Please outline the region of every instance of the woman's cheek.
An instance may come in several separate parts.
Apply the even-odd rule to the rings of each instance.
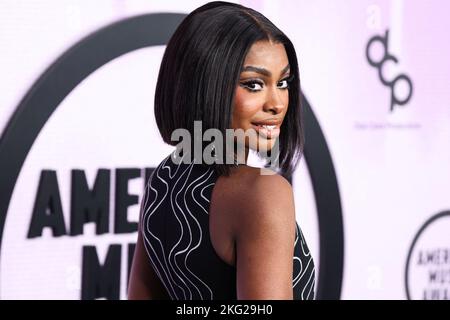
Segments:
[[[260,108],[261,103],[260,99],[257,95],[257,93],[252,93],[243,88],[238,88],[235,97],[234,121],[237,125],[237,123],[241,123],[241,124],[250,122],[254,117],[261,107]]]

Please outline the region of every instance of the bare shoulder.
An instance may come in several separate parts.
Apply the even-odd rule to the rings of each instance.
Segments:
[[[274,214],[274,218],[288,218],[295,215],[292,187],[288,180],[278,174],[262,174],[261,169],[247,166],[240,168],[240,173],[235,175],[235,179],[233,197],[234,201],[231,202],[237,212],[239,212],[241,219],[246,219],[263,218],[263,214],[267,218]]]
[[[234,183],[233,198],[229,205],[233,216],[233,232],[236,248],[237,286],[238,299],[292,299],[293,254],[295,238],[295,212],[292,188],[290,184],[285,178],[278,174],[268,175],[262,175],[259,168],[243,167],[239,173],[235,175],[236,182]]]

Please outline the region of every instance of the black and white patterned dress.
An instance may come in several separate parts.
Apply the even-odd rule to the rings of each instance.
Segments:
[[[217,254],[210,241],[209,224],[209,209],[212,190],[218,176],[211,166],[196,164],[175,164],[169,154],[154,171],[146,186],[141,209],[141,230],[147,255],[155,271],[172,299],[190,300],[209,299],[221,300],[226,299],[236,299],[236,268],[223,261]],[[294,255],[293,260],[293,289],[294,299],[314,299],[315,273],[314,263],[300,228],[297,223]]]

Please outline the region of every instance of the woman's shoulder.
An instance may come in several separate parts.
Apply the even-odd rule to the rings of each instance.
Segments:
[[[220,256],[231,265],[235,265],[236,251],[236,246],[250,245],[255,244],[262,245],[265,240],[269,242],[269,246],[282,246],[294,242],[295,226],[295,216],[291,184],[285,178],[277,174],[263,174],[259,168],[240,165],[233,169],[229,176],[220,176],[215,185],[210,208],[210,219],[212,239],[213,244]],[[292,232],[284,232],[292,228]],[[264,240],[260,241],[262,236]]]
[[[260,169],[242,168],[242,175],[237,178],[242,182],[236,188],[234,200],[230,201],[231,211],[233,218],[232,237],[234,241],[236,267],[239,271],[237,277],[237,286],[238,298],[253,298],[266,299],[273,297],[288,299],[292,298],[293,251],[295,244],[295,213],[292,188],[290,184],[283,176],[276,174],[263,174]]]
[[[234,221],[238,221],[241,226],[243,222],[250,223],[254,225],[255,221],[281,223],[289,223],[295,216],[294,204],[292,187],[288,180],[282,176],[274,172],[269,172],[268,169],[257,168],[243,165],[245,166],[238,166],[228,178],[226,192],[228,200],[223,203],[228,207],[226,211],[235,213]]]
[[[234,169],[234,172],[230,175],[231,181],[237,189],[236,191],[243,197],[254,200],[259,200],[259,201],[273,197],[275,195],[281,196],[284,198],[292,193],[292,187],[288,180],[279,174],[268,168],[261,168],[244,165],[240,165]]]

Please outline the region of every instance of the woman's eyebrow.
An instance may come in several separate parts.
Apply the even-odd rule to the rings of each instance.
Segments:
[[[249,71],[253,71],[254,72],[259,73],[265,76],[270,77],[272,76],[272,73],[268,70],[264,68],[252,66],[248,65],[243,68],[241,72]],[[283,74],[289,70],[290,66],[289,63],[287,66],[282,69],[281,74]]]

